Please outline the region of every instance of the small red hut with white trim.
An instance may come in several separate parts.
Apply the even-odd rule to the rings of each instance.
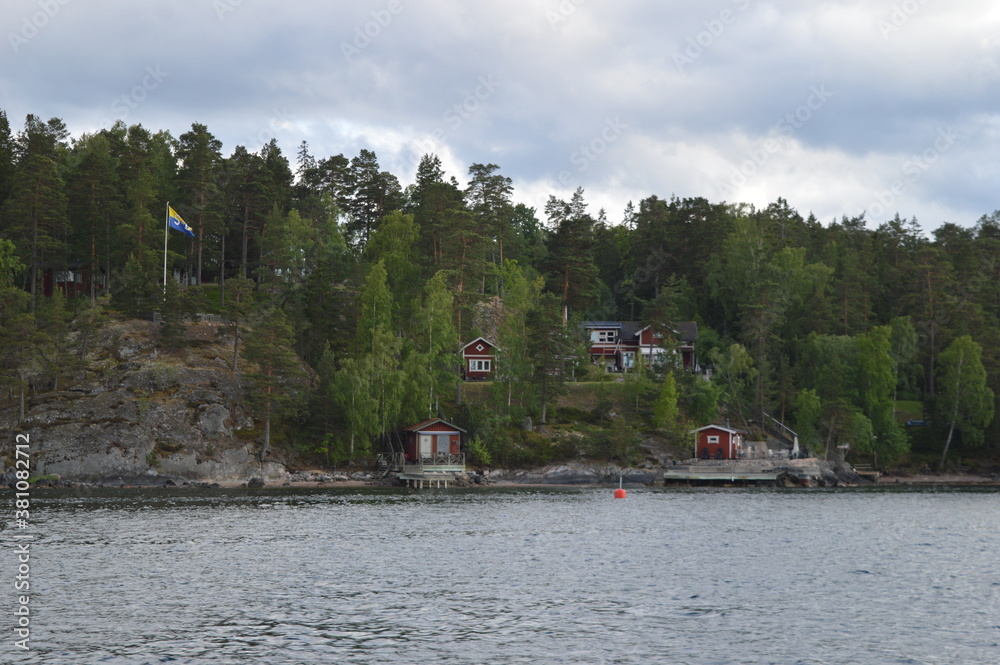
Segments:
[[[405,429],[406,436],[404,447],[405,460],[409,463],[446,459],[460,455],[461,441],[461,436],[465,431],[458,427],[439,418],[429,419]]]
[[[702,459],[737,459],[741,457],[743,446],[743,431],[719,425],[709,425],[694,430],[690,433],[695,434],[695,457]]]
[[[495,357],[496,345],[482,337],[478,337],[462,347],[461,352],[463,359],[463,379],[473,381],[492,380],[495,370]]]

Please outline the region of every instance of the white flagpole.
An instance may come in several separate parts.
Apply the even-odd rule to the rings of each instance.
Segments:
[[[165,297],[165,295],[167,280],[167,251],[168,239],[169,217],[169,202],[168,200],[165,215],[164,244],[164,257],[163,280],[163,292]]]

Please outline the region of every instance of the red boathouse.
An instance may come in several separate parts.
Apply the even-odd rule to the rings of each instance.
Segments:
[[[742,456],[743,444],[743,431],[719,425],[709,425],[694,430],[690,433],[695,434],[695,457],[702,459],[737,459]]]
[[[405,459],[409,463],[420,461],[428,462],[460,455],[462,429],[439,418],[433,418],[404,429],[406,434],[404,448]]]

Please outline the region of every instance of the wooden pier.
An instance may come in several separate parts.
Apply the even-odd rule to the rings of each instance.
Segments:
[[[422,455],[415,459],[409,459],[402,453],[394,453],[379,456],[379,462],[386,470],[386,475],[393,475],[404,482],[407,487],[423,488],[428,487],[448,488],[449,482],[454,482],[466,474],[465,453],[448,454]]]
[[[757,485],[770,486],[782,486],[791,485],[810,486],[817,482],[823,475],[820,467],[805,460],[792,461],[783,460],[691,460],[687,463],[679,464],[666,470],[663,475],[664,485],[753,486]]]

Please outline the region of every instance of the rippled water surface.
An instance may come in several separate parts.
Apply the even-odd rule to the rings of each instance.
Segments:
[[[62,494],[35,492],[32,517],[38,538],[32,554],[32,650],[13,649],[13,583],[17,562],[9,538],[4,541],[0,662],[73,664],[210,663],[567,663],[1000,664],[1000,493],[985,491],[693,491],[631,490],[626,501],[611,499],[611,490],[198,490],[179,489]]]

